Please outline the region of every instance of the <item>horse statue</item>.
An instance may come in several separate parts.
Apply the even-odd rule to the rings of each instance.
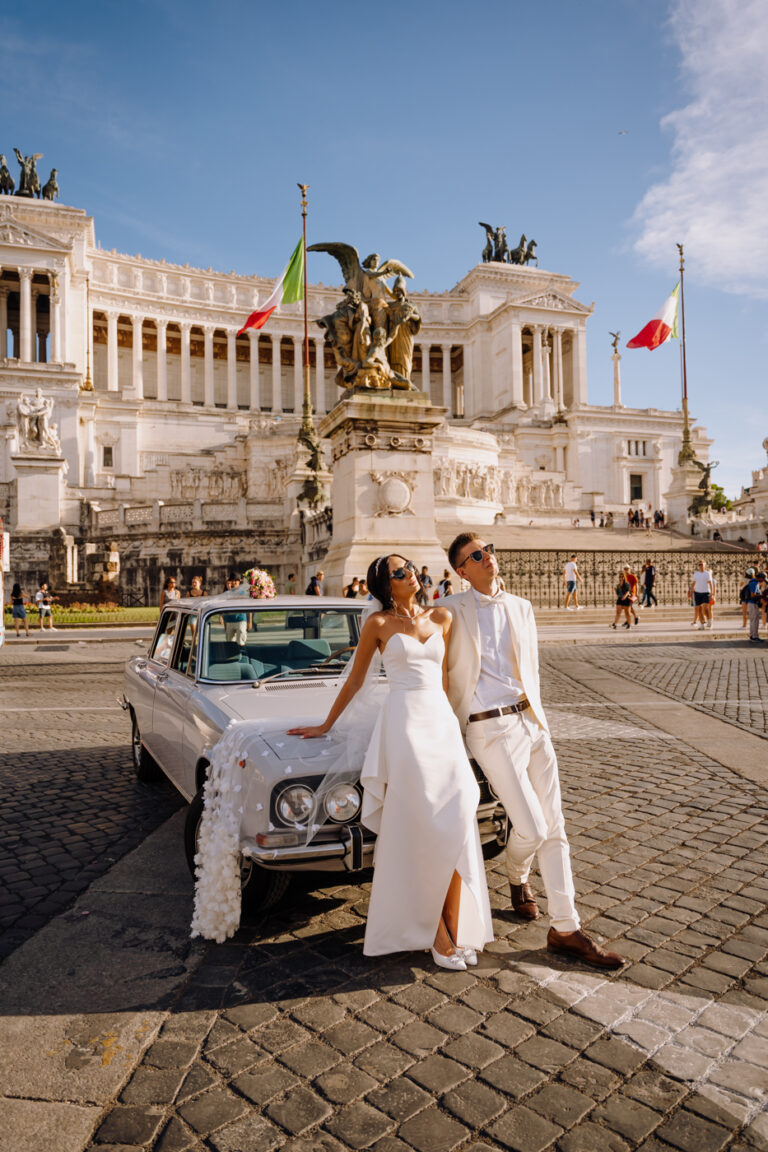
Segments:
[[[53,167],[48,180],[42,189],[42,199],[52,201],[60,198],[59,193],[59,187],[57,181],[57,169]]]
[[[494,251],[495,231],[491,225],[482,222],[478,222],[480,227],[484,228],[486,235],[486,243],[482,251],[482,262],[490,262],[493,258]]]
[[[524,263],[524,259],[526,252],[526,244],[527,238],[525,234],[522,234],[520,241],[517,247],[509,250],[508,259],[510,264],[521,265]]]
[[[506,236],[506,230],[504,226],[497,228],[495,239],[494,261],[499,262],[506,262],[508,251],[509,251]]]
[[[12,195],[15,188],[15,182],[7,166],[6,158],[4,154],[0,154],[0,194]]]
[[[530,240],[528,244],[527,248],[521,260],[521,263],[526,266],[534,260],[538,268],[538,259],[535,254],[535,250],[537,246],[537,242],[534,240]]]

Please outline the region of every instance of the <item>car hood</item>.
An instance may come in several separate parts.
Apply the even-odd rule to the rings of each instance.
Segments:
[[[216,690],[216,704],[235,721],[260,721],[285,719],[287,726],[322,722],[327,714],[339,689],[339,678],[335,677],[324,680],[305,680],[275,681],[264,683],[258,687],[245,683]]]

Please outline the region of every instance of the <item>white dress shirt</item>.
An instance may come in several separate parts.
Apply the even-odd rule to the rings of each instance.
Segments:
[[[481,657],[480,673],[469,713],[485,711],[498,707],[517,703],[525,694],[514,659],[508,614],[504,604],[504,594],[499,588],[491,598],[473,590],[479,625]]]

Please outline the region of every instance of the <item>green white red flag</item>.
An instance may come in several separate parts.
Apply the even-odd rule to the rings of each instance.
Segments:
[[[680,286],[679,281],[658,313],[642,328],[640,332],[627,343],[626,348],[645,348],[652,350],[658,347],[672,338],[678,338],[678,301]]]
[[[238,333],[240,335],[251,328],[259,329],[263,327],[270,315],[282,305],[291,304],[304,298],[304,262],[303,239],[300,239],[290,258],[289,262],[278,279],[268,300],[250,315]]]

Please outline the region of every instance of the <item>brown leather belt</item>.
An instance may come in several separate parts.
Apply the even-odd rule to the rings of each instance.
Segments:
[[[480,721],[492,718],[496,718],[511,714],[519,713],[529,708],[530,704],[528,700],[524,698],[514,705],[503,706],[469,715],[468,722],[473,722]]]

